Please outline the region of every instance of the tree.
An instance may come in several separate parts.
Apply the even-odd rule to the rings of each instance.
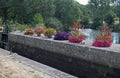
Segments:
[[[4,32],[7,33],[10,31],[9,22],[10,17],[9,16],[11,15],[9,15],[11,11],[9,10],[14,7],[18,7],[20,5],[22,5],[20,4],[24,1],[22,0],[0,0],[0,15],[2,19],[2,24],[4,24],[5,28],[4,27]],[[12,13],[13,18],[17,17],[16,16],[15,12],[14,10],[14,14]]]
[[[82,27],[86,28],[90,28],[90,26],[89,21],[87,15],[86,17],[84,16],[81,21]]]
[[[74,21],[76,21],[80,19],[81,10],[80,9],[80,4],[77,2],[73,0],[58,0],[60,1],[56,0],[55,1],[56,8],[55,17],[58,18],[60,21],[61,19],[62,24],[63,22],[64,28],[65,29],[67,30],[69,27],[70,26],[72,25]],[[67,27],[65,27],[66,25]]]
[[[57,30],[63,30],[63,23],[62,25],[61,21],[54,17],[55,18],[51,17],[53,18],[48,18],[45,22],[45,26],[49,28],[49,27],[52,28],[53,28]]]
[[[114,23],[114,18],[111,14],[107,14],[105,17],[104,21],[108,24],[108,26]]]
[[[11,11],[10,10],[11,8],[18,7],[20,5],[22,5],[20,4],[24,1],[22,0],[0,0],[0,15],[2,18],[3,22],[4,22],[9,19],[9,15]],[[15,13],[14,12],[13,17],[15,17]]]
[[[110,9],[110,5],[111,1],[109,0],[90,0],[89,3],[90,9],[92,13],[91,12],[91,16],[94,20],[94,18],[98,17],[102,18],[100,19],[103,20],[105,15],[109,13]]]
[[[97,17],[93,19],[93,22],[91,28],[96,30],[100,28],[102,25],[102,23],[101,18]]]
[[[44,18],[45,20],[49,18],[54,16],[55,14],[55,9],[56,7],[54,3],[54,0],[41,0],[41,4],[38,5],[42,7],[38,10],[40,10],[40,12]],[[59,1],[58,0],[58,2],[59,2]]]
[[[120,0],[115,0],[114,5],[115,3],[116,9],[115,10],[117,11],[115,11],[117,16],[119,19],[119,25],[120,23]]]

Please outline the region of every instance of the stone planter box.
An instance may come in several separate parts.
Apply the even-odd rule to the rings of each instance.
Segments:
[[[78,77],[85,78],[120,78],[120,74],[119,76],[120,70],[120,44],[114,44],[110,47],[106,48],[103,48],[93,47],[91,41],[86,41],[84,46],[76,43],[71,43],[66,40],[64,41],[59,41],[51,39],[46,39],[41,37],[37,37],[31,36],[23,35],[23,33],[10,33],[9,36],[9,41],[12,51],[16,52],[19,54],[27,57],[37,61],[48,65],[63,71],[69,73]]]

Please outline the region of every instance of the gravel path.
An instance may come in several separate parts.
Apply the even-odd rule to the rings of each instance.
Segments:
[[[37,71],[34,69],[30,67],[25,65],[19,61],[15,59],[15,58],[8,55],[2,52],[0,52],[0,78],[54,78],[42,72]]]

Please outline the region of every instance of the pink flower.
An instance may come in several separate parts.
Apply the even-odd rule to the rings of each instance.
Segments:
[[[80,37],[70,36],[69,36],[68,40],[70,41],[68,42],[76,43],[80,43],[84,40],[86,40],[84,38],[79,36]]]

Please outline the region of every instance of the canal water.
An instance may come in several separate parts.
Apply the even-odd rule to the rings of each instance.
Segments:
[[[99,36],[99,31],[98,31],[91,29],[81,29],[83,30],[79,30],[81,31],[86,35],[87,39],[87,40],[91,40],[94,41],[94,39],[95,39],[98,34]],[[118,44],[120,43],[120,33],[112,32],[113,39],[113,43]]]

